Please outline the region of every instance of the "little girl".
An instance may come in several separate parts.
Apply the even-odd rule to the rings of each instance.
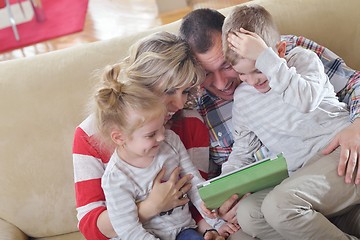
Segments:
[[[190,159],[185,148],[177,135],[173,131],[164,129],[164,121],[167,111],[161,98],[145,88],[134,83],[130,84],[122,83],[110,77],[105,77],[95,96],[96,104],[96,119],[102,137],[116,145],[115,151],[111,157],[102,179],[102,187],[104,191],[110,220],[119,239],[187,239],[204,239],[196,230],[196,225],[190,214],[188,204],[164,212],[142,224],[137,209],[137,202],[143,201],[150,193],[155,177],[164,166],[166,171],[162,179],[166,181],[174,169],[180,167],[182,176],[190,173],[193,177],[191,181],[192,187],[188,194],[191,201],[200,212],[201,200],[196,188],[197,183],[204,181]],[[215,229],[219,229],[225,222],[221,219],[211,219],[205,218],[213,228],[213,235],[220,239]],[[179,199],[188,197],[179,189]]]

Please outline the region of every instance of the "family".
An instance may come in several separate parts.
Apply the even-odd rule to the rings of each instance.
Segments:
[[[86,239],[240,239],[239,231],[260,239],[360,239],[360,162],[358,157],[360,146],[360,86],[359,75],[345,68],[345,64],[332,64],[339,59],[335,54],[310,40],[292,41],[296,36],[281,36],[269,12],[258,4],[237,6],[226,18],[220,12],[209,9],[196,9],[183,18],[178,36],[165,32],[155,33],[133,44],[127,57],[103,70],[91,101],[91,113],[75,130],[73,150],[76,202],[80,230]],[[273,153],[283,152],[287,161],[290,177],[274,188],[246,195],[240,199],[235,194],[214,212],[203,205],[196,188],[197,183],[253,162],[255,153],[265,147]],[[325,49],[317,54],[312,49]]]

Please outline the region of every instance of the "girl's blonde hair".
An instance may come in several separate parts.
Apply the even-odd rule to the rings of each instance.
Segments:
[[[259,5],[250,3],[248,4],[235,7],[225,19],[224,24],[222,30],[222,40],[223,50],[225,58],[230,64],[235,65],[241,56],[240,56],[228,46],[227,38],[229,33],[233,32],[238,31],[243,28],[249,31],[254,32],[260,36],[268,46],[276,50],[277,44],[280,40],[280,34],[274,21],[270,13],[263,7]]]
[[[111,143],[111,132],[115,129],[119,130],[128,135],[131,136],[134,130],[142,126],[148,122],[156,118],[164,118],[166,111],[165,105],[159,97],[149,90],[137,84],[125,84],[117,81],[116,76],[112,75],[110,70],[105,76],[102,83],[97,90],[95,96],[96,108],[95,112],[98,126],[100,133],[105,142]],[[128,117],[131,112],[136,113],[139,117],[135,122],[132,118],[131,122]]]

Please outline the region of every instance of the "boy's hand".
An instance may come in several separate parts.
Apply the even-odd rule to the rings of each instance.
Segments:
[[[355,176],[355,184],[360,184],[360,154],[359,156],[360,150],[360,119],[356,119],[351,125],[345,128],[336,135],[335,137],[322,152],[324,154],[329,154],[339,146],[340,146],[340,161],[338,167],[338,172],[339,176],[345,176],[345,183],[352,183]],[[357,172],[355,171],[357,166]]]
[[[242,57],[247,59],[254,60],[256,61],[258,57],[264,50],[268,48],[268,47],[261,37],[260,37],[255,33],[246,30],[242,28],[237,32],[229,33],[227,39],[229,43],[229,47],[238,54]]]

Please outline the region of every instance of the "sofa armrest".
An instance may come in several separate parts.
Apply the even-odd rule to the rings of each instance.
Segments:
[[[19,229],[15,226],[2,219],[0,219],[0,239],[7,240],[28,240],[28,237]]]

